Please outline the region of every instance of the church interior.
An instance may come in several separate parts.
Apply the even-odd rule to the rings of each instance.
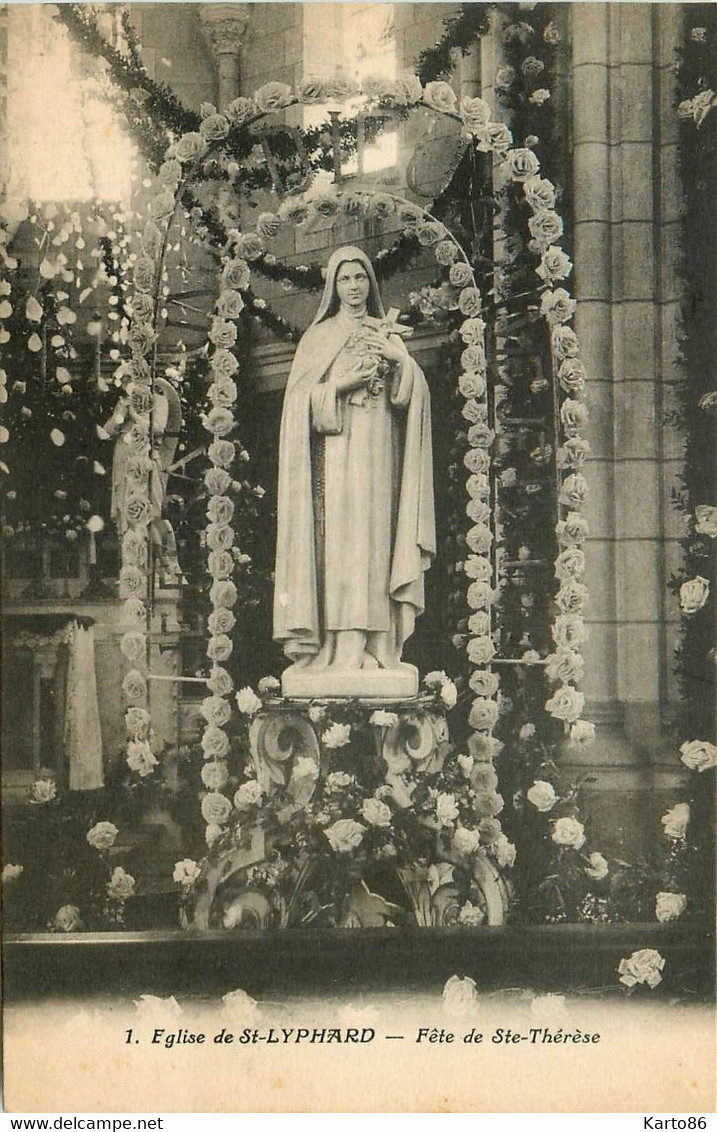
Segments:
[[[701,1001],[711,994],[714,791],[715,349],[717,261],[714,208],[717,13],[711,4],[579,3],[260,3],[7,4],[0,9],[0,327],[2,522],[2,797],[6,996],[224,993],[239,985],[253,996],[438,987],[457,974],[484,988],[610,988]],[[288,390],[301,385],[300,356],[325,376],[338,353],[316,311],[331,289],[330,257],[351,248],[377,309],[368,335],[394,385],[343,402],[344,420],[369,422],[358,477],[375,491],[372,531],[435,527],[399,665],[409,683],[386,684],[392,667],[373,659],[354,681],[286,673],[308,631],[275,629],[304,579],[302,540],[309,540],[319,603],[332,591],[331,550],[357,578],[364,545],[339,502],[338,536],[329,537],[337,425],[320,442],[288,439]],[[415,385],[382,454],[379,428],[394,419],[395,367]],[[302,528],[296,516],[305,460],[305,510],[324,508]]]

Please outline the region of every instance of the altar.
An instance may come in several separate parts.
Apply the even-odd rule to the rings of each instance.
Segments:
[[[307,35],[319,5],[180,13],[175,34],[192,66],[165,90],[144,64],[133,20],[65,4],[50,20],[67,50],[101,68],[148,172],[122,205],[17,194],[0,205],[3,432],[6,663],[16,675],[4,737],[5,889],[11,980],[22,994],[51,960],[63,987],[112,979],[138,956],[148,993],[174,993],[191,965],[207,981],[237,964],[249,983],[278,985],[289,967],[300,982],[400,982],[407,972],[440,984],[460,970],[516,984],[698,989],[711,903],[712,707],[704,693],[710,673],[715,513],[701,454],[708,451],[714,397],[697,365],[663,436],[666,389],[676,389],[675,266],[665,250],[673,200],[640,220],[662,258],[639,280],[622,214],[608,214],[609,172],[584,165],[594,141],[583,115],[567,122],[566,65],[581,105],[593,98],[584,76],[587,30],[552,4],[489,13],[467,4],[453,23],[431,4],[425,28],[404,5],[379,44],[351,11],[331,26],[344,67],[315,70]],[[655,171],[679,156],[691,193],[709,182],[710,107],[681,79],[680,143],[662,125],[641,139]],[[677,33],[665,11],[648,27],[630,10],[616,53],[589,66],[641,68],[643,40],[663,52]],[[601,103],[600,145],[614,154],[627,185],[646,176],[609,90]],[[164,59],[161,20],[135,12],[151,59]],[[302,61],[277,71],[270,50],[278,32]],[[376,74],[351,53],[358,28],[372,48]],[[635,105],[657,105],[665,90],[648,75]],[[684,524],[671,519],[670,484]]]

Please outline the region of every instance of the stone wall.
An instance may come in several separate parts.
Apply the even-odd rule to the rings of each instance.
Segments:
[[[670,382],[678,375],[676,262],[680,207],[672,78],[682,16],[678,5],[593,4],[569,8],[572,57],[570,66],[573,167],[575,294],[579,301],[576,322],[590,379],[592,457],[586,469],[591,489],[588,513],[592,533],[587,547],[591,637],[586,653],[586,690],[594,719],[601,724],[601,742],[590,760],[611,768],[613,785],[635,786],[641,769],[644,783],[674,784],[676,753],[664,730],[677,692],[671,666],[678,625],[678,607],[665,585],[678,560],[679,520],[670,503],[684,441],[664,424]],[[656,777],[647,768],[665,762]]]

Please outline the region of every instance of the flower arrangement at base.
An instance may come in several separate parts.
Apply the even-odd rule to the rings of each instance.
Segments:
[[[185,922],[191,923],[195,904],[215,876],[222,876],[221,890],[214,894],[208,927],[375,926],[413,922],[471,927],[488,921],[484,869],[509,868],[515,856],[495,817],[503,808],[493,767],[456,750],[450,740],[445,715],[452,685],[443,674],[432,674],[432,689],[422,694],[415,705],[388,711],[341,700],[290,706],[276,696],[275,682],[263,682],[263,694],[247,687],[237,694],[240,732],[227,756],[229,776],[203,797],[202,810],[207,824],[209,852],[202,862],[179,862],[175,871]],[[246,852],[245,865],[231,871],[223,862],[234,859],[237,846]]]

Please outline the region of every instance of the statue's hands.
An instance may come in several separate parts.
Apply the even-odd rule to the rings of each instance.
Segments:
[[[375,366],[370,369],[363,365],[360,362],[345,371],[336,378],[336,387],[339,393],[344,393],[351,392],[366,386],[368,382],[375,372]]]
[[[381,333],[370,328],[366,328],[364,340],[369,348],[388,360],[395,362],[402,362],[408,353],[400,340],[396,338],[392,339]]]

